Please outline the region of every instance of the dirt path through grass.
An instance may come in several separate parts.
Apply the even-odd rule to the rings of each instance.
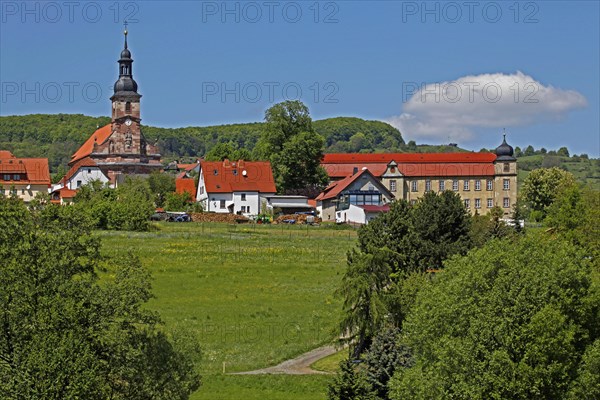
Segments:
[[[308,375],[311,374],[329,374],[326,372],[313,370],[310,366],[317,361],[330,355],[337,351],[335,347],[328,345],[312,350],[293,359],[287,360],[275,366],[257,370],[234,373],[231,375],[247,375],[270,374]]]

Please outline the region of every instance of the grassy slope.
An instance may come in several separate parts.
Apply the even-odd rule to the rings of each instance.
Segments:
[[[192,399],[323,399],[327,377],[261,376],[222,376],[221,371],[225,361],[227,372],[249,370],[269,366],[307,351],[330,341],[341,303],[331,295],[336,288],[344,268],[346,251],[355,244],[355,231],[327,229],[323,227],[230,225],[228,224],[161,224],[156,232],[140,233],[101,232],[104,253],[123,254],[130,250],[149,268],[154,278],[153,289],[156,298],[149,306],[159,311],[168,330],[183,326],[194,330],[203,348],[203,358],[199,366],[205,383]]]

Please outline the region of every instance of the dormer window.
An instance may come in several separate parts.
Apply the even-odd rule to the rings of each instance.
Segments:
[[[213,171],[214,176],[217,176],[218,175],[218,171],[219,170],[215,169]]]

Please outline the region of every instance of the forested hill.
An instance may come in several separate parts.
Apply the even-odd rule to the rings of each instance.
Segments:
[[[79,114],[36,114],[21,116],[8,116],[0,117],[0,148],[9,150],[19,157],[49,157],[52,171],[56,172],[59,166],[66,166],[71,156],[88,137],[100,126],[110,123],[110,117],[92,117]],[[166,128],[143,126],[143,132],[150,141],[158,140],[158,145],[165,161],[198,157],[202,156],[218,143],[231,142],[239,148],[253,149],[264,128],[263,122],[202,127]],[[358,118],[339,117],[314,121],[314,129],[326,138],[326,152],[347,152],[420,151],[413,142],[406,145],[400,132],[389,124],[379,121],[369,121]],[[447,149],[438,149],[438,151],[456,151],[456,148],[443,146]]]

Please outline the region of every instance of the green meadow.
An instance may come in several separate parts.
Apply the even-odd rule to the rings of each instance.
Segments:
[[[202,347],[202,356],[197,365],[203,376],[203,385],[191,399],[324,399],[328,376],[271,376],[267,375],[239,376],[226,374],[271,366],[332,341],[340,309],[340,300],[333,295],[345,268],[346,253],[356,242],[356,231],[332,226],[256,225],[242,225],[183,223],[158,223],[151,232],[100,232],[105,255],[124,255],[130,252],[139,257],[152,274],[154,299],[148,305],[160,313],[167,331],[183,332],[196,338]]]

